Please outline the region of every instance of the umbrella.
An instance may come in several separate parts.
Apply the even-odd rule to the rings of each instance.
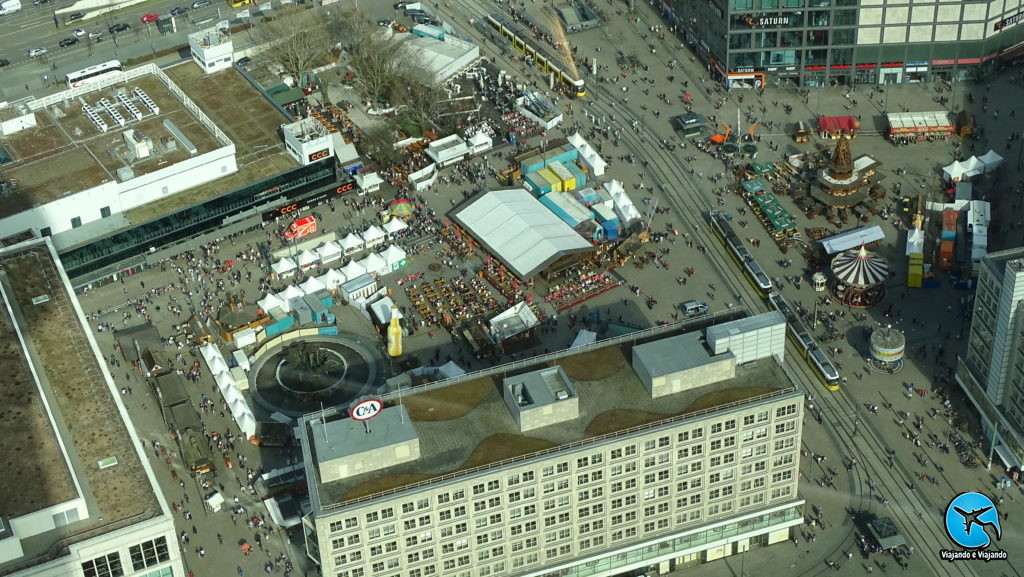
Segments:
[[[392,216],[405,219],[413,216],[414,206],[410,200],[402,198],[391,201],[390,208],[390,212]]]

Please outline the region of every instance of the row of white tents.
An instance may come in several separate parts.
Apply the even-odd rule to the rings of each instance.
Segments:
[[[286,312],[290,312],[289,299],[310,295],[322,290],[334,291],[344,283],[367,274],[385,275],[403,266],[407,256],[405,251],[396,245],[391,245],[382,254],[370,253],[361,261],[351,261],[341,268],[328,270],[318,277],[309,277],[300,285],[290,285],[282,292],[269,294],[257,302],[265,312],[279,306]],[[274,264],[275,268],[282,264],[282,269],[294,272],[299,263],[286,258]]]
[[[963,161],[955,161],[942,169],[947,181],[953,183],[972,178],[975,176],[991,172],[1001,166],[1003,162],[1004,158],[990,149],[989,151],[980,157],[973,156]]]
[[[282,258],[272,265],[272,271],[277,278],[286,278],[292,276],[300,269],[304,270],[324,265],[342,258],[343,248],[334,242],[328,242],[313,250],[304,250],[293,258],[287,257]],[[404,261],[407,257],[406,252],[396,245],[390,245],[385,251],[379,254],[371,252],[359,261],[353,261],[341,268],[346,280],[350,280],[362,274],[372,273],[380,275],[389,273],[404,265]]]
[[[243,395],[230,371],[227,363],[218,347],[208,342],[199,349],[223,397],[227,403],[233,418],[241,431],[249,438],[256,434],[256,420],[251,408]]]

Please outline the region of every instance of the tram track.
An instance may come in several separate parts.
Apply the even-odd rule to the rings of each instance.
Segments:
[[[819,407],[826,411],[826,433],[847,459],[856,458],[858,463],[848,474],[851,509],[895,518],[900,524],[902,532],[915,548],[917,558],[922,559],[933,575],[974,576],[975,572],[969,563],[949,563],[938,558],[937,551],[949,546],[941,517],[922,491],[907,491],[912,478],[901,462],[895,460],[892,467],[888,467],[888,445],[870,419],[862,419],[859,403],[849,395],[846,384],[838,393],[826,390],[792,343],[787,340],[789,359],[797,358],[802,360],[788,365],[801,380],[805,390],[812,391]],[[704,192],[681,165],[681,161],[660,145],[654,145],[631,127],[631,122],[638,119],[637,111],[628,105],[609,106],[595,97],[599,95],[614,102],[616,96],[604,84],[590,86],[591,98],[587,105],[590,110],[623,121],[620,126],[620,144],[639,158],[649,160],[643,169],[646,177],[649,172],[657,182],[650,195],[662,198],[672,207],[672,219],[684,221],[694,232],[695,240],[705,244],[707,262],[729,286],[731,294],[744,296],[745,306],[754,314],[768,309],[766,302],[756,292],[739,266],[727,266],[732,260],[723,244],[718,242],[701,212],[686,208],[694,206],[713,208],[713,195]],[[869,478],[876,484],[876,490],[889,491],[889,506],[882,505],[874,496],[874,491],[863,492]],[[824,563],[797,573],[801,575],[814,575],[831,570]],[[661,183],[679,184],[662,188]],[[686,190],[691,198],[684,196]]]
[[[903,464],[895,460],[892,468],[888,464],[888,445],[870,419],[861,419],[859,406],[844,387],[838,392],[826,391],[807,363],[802,361],[788,364],[808,392],[812,390],[817,404],[826,411],[825,435],[848,456],[855,457],[859,463],[848,472],[850,509],[896,517],[904,534],[917,550],[917,555],[934,575],[973,576],[975,572],[969,563],[949,563],[938,559],[937,550],[949,546],[941,523],[925,517],[923,511],[937,511],[937,507],[918,491],[907,492],[905,488],[910,476]],[[621,146],[649,163],[643,168],[645,179],[649,174],[656,185],[647,191],[671,207],[670,220],[682,223],[691,230],[695,245],[703,245],[706,265],[727,285],[730,295],[742,296],[742,303],[753,315],[770,309],[755,290],[740,267],[731,265],[731,257],[722,243],[718,242],[703,214],[704,209],[714,209],[715,198],[692,180],[682,161],[661,145],[653,145],[649,137],[658,133],[646,125],[646,114],[637,112],[633,106],[618,104],[619,96],[594,76],[586,73],[589,94],[585,106],[592,117],[608,118],[608,128],[619,129]],[[888,491],[892,498],[886,508],[874,496],[874,491],[861,491],[869,479],[875,483],[876,491]],[[832,571],[822,561],[795,573],[801,576],[817,575]],[[684,66],[682,70],[704,97],[715,98]],[[857,545],[851,542],[848,548],[841,545],[822,559],[832,559]],[[802,358],[795,346],[787,340],[789,358]],[[668,53],[678,61],[678,51],[671,45]],[[630,124],[635,121],[641,122],[641,132],[636,131]],[[479,38],[479,32],[471,28],[467,32]],[[845,527],[845,520],[836,526]],[[857,530],[851,525],[850,534]]]

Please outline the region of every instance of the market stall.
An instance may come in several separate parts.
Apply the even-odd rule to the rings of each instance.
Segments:
[[[914,112],[888,113],[887,118],[889,126],[888,138],[895,142],[904,143],[931,138],[944,138],[953,134],[956,129],[955,124],[950,120],[948,111],[933,111],[931,112]]]
[[[855,116],[822,116],[818,118],[818,127],[821,138],[836,139],[844,136],[848,138],[855,138],[860,127],[860,123]]]

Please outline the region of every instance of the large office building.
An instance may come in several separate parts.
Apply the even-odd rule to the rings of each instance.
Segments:
[[[980,414],[986,433],[986,442],[1007,468],[1019,467],[1024,459],[1024,431],[1021,426],[1024,421],[1024,315],[1020,314],[1024,301],[1024,247],[989,254],[981,259],[967,351],[958,361],[956,379]]]
[[[911,2],[907,0],[656,0],[665,19],[702,59],[712,76],[731,85],[774,86],[791,83],[801,86],[884,84],[944,80],[964,80],[991,70],[1000,63],[1024,56],[1024,29],[1018,24],[1024,15],[1022,0],[928,0]]]
[[[381,396],[384,408],[370,420],[359,422],[374,410],[373,403],[307,415],[299,424],[313,511],[303,519],[308,553],[326,574],[339,577],[386,577],[608,576],[639,569],[665,572],[788,540],[791,527],[801,524],[803,501],[797,493],[803,390],[790,380],[782,362],[785,322],[774,312],[765,320],[738,319],[727,334],[668,327],[649,331],[643,338],[597,343],[577,355],[554,354],[531,365],[498,368]],[[757,333],[758,346],[744,332]]]
[[[0,481],[0,574],[18,577],[184,577],[173,520],[126,412],[49,238],[0,249],[0,359],[4,376],[0,384],[0,450],[5,466]]]

